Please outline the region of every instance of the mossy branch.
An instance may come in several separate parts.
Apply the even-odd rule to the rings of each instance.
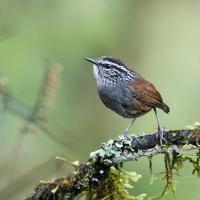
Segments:
[[[122,171],[121,166],[123,162],[137,159],[143,156],[150,157],[157,154],[165,154],[166,171],[166,175],[167,184],[164,193],[168,188],[174,191],[172,185],[172,170],[177,170],[184,160],[189,160],[195,168],[193,172],[197,172],[198,176],[200,175],[199,158],[199,151],[197,161],[189,157],[186,159],[188,152],[195,149],[199,150],[200,132],[200,127],[199,123],[197,123],[188,129],[164,131],[164,138],[162,148],[159,143],[158,133],[124,137],[123,135],[114,140],[110,140],[106,143],[104,143],[100,149],[95,151],[90,154],[90,158],[87,163],[76,166],[74,171],[65,178],[60,178],[49,181],[50,182],[41,183],[35,187],[35,192],[26,200],[39,200],[46,199],[44,200],[63,199],[75,199],[82,195],[88,200],[105,199],[129,199],[143,199],[144,195],[140,195],[136,197],[130,196],[127,192],[127,185],[130,186],[128,183],[131,176],[122,175]],[[119,182],[124,179],[124,183],[119,186]],[[119,172],[118,176],[116,176],[116,170]],[[138,179],[137,175],[134,176]],[[172,158],[169,158],[171,154]],[[112,174],[114,169],[114,175]]]
[[[198,148],[198,144],[200,137],[200,130],[198,126],[194,126],[189,129],[184,130],[174,130],[164,131],[163,142],[162,148],[159,144],[159,138],[158,133],[141,135],[135,136],[127,136],[129,137],[120,136],[115,140],[110,140],[106,143],[104,143],[100,149],[90,154],[90,157],[94,159],[100,159],[101,162],[106,165],[114,165],[131,160],[134,160],[140,157],[145,156],[151,156],[157,154],[164,153],[170,150],[174,150],[178,152],[181,151],[180,147],[186,147],[190,149]]]

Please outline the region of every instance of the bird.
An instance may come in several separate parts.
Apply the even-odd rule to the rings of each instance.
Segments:
[[[109,56],[100,56],[102,57],[96,58],[85,57],[84,59],[92,63],[94,76],[96,80],[98,93],[100,98],[105,106],[121,116],[125,118],[131,118],[130,123],[124,132],[124,136],[128,137],[128,133],[136,118],[137,118],[153,110],[155,114],[158,126],[158,136],[161,146],[163,139],[163,128],[161,127],[157,112],[157,108],[161,109],[166,113],[170,113],[170,109],[168,105],[164,103],[160,93],[157,90],[154,85],[141,76],[141,75],[134,70],[130,68],[119,59]]]

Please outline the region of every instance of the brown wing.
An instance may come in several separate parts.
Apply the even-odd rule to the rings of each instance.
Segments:
[[[147,105],[153,108],[156,107],[160,108],[166,112],[169,112],[169,107],[165,104],[164,104],[161,96],[159,92],[155,89],[154,85],[147,81],[143,78],[142,77],[138,77],[137,79],[132,80],[129,82],[129,86],[131,89],[134,97],[146,105]]]

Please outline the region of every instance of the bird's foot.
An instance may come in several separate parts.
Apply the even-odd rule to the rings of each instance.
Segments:
[[[129,136],[128,130],[126,130],[123,132],[123,136],[126,138],[130,137]]]
[[[164,127],[158,127],[158,137],[161,147],[163,144],[163,136],[165,129]]]

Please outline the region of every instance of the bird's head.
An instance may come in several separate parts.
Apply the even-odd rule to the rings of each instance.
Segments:
[[[93,64],[94,74],[96,79],[104,79],[111,82],[115,83],[124,81],[129,80],[132,78],[133,78],[134,72],[129,69],[126,66],[122,61],[116,58],[108,56],[103,56],[96,59],[90,58],[84,58],[88,61]]]

